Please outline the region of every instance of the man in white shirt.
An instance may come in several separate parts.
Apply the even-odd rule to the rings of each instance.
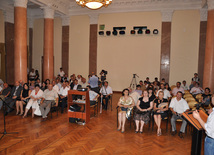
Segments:
[[[52,105],[55,104],[55,106],[58,106],[58,96],[57,92],[53,89],[53,85],[51,84],[49,84],[48,87],[49,88],[45,90],[43,94],[43,97],[40,103],[40,109],[42,116],[42,121],[45,121],[47,118],[47,114],[48,114],[50,110]],[[56,103],[55,101],[56,99]]]
[[[108,83],[106,80],[104,83],[104,87],[103,85],[102,88],[100,90],[102,101],[103,106],[105,110],[107,110],[108,104],[108,102],[112,94],[113,94],[112,89],[109,85],[108,87]],[[103,101],[105,100],[105,105]]]
[[[171,96],[170,92],[166,89],[165,88],[164,84],[162,83],[161,82],[160,87],[162,89],[159,89],[156,95],[158,98],[158,95],[160,91],[163,91],[164,95],[164,97],[162,97],[168,100],[172,97]]]
[[[58,95],[60,89],[59,88],[57,84],[56,86],[56,81],[54,80],[52,81],[53,89],[54,90],[55,90]]]
[[[185,90],[189,90],[189,86],[187,85],[185,80],[183,80],[182,85],[181,87]]]
[[[90,105],[95,105],[98,98],[99,98],[99,94],[98,94],[95,92],[91,90],[91,86],[89,84],[87,87],[89,91],[89,93]]]
[[[197,82],[196,81],[195,85],[190,91],[191,94],[195,95],[204,93],[204,91],[200,86],[199,88],[199,83]]]
[[[60,83],[60,79],[57,78],[56,80],[56,84],[59,88],[60,90],[62,86],[62,84]]]
[[[200,115],[197,110],[193,112],[193,117],[198,120],[201,125],[206,132],[207,135],[205,139],[204,146],[204,155],[213,155],[214,151],[214,108],[212,108],[208,110],[209,116],[206,123],[201,119]],[[214,96],[213,99],[211,100],[213,100],[212,104],[214,105]]]
[[[82,76],[81,75],[77,75],[78,84],[81,84]]]
[[[59,101],[61,108],[61,113],[65,112],[64,111],[65,106],[66,108],[67,102],[67,97],[69,88],[67,87],[65,82],[63,82],[62,87],[59,92]]]
[[[65,74],[61,66],[59,73],[57,74],[61,76],[59,77],[63,77]]]
[[[182,121],[182,123],[179,134],[177,135],[181,138],[183,138],[183,133],[185,133],[185,130],[187,123],[185,119],[183,119],[182,114],[184,112],[188,110],[189,110],[189,106],[186,101],[182,98],[182,92],[180,91],[178,91],[176,97],[172,99],[169,107],[173,114],[172,119],[171,117],[172,133],[173,136],[177,133],[176,128],[176,121],[177,119],[181,119]]]
[[[184,90],[181,86],[181,83],[179,82],[177,82],[176,85],[175,89],[174,87],[172,91],[173,96],[176,96],[177,92],[180,91],[184,94]]]
[[[82,88],[86,88],[87,85],[86,80],[87,79],[83,78],[81,80],[81,84]]]

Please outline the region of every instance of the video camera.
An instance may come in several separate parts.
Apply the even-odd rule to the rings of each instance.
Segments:
[[[105,70],[101,70],[101,74],[102,73],[106,75],[109,73]]]

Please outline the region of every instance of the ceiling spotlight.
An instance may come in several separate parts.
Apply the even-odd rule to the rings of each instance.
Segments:
[[[154,29],[153,32],[153,34],[158,34],[158,29]]]
[[[145,34],[150,34],[150,30],[148,29],[146,29]]]
[[[130,33],[131,34],[135,34],[135,30],[131,30]]]
[[[118,33],[115,29],[112,33],[112,34],[116,36]]]
[[[140,29],[136,32],[138,32],[138,34],[143,34],[143,33],[142,29]]]
[[[99,31],[99,35],[104,35],[104,31]]]
[[[109,36],[111,35],[111,31],[106,31],[106,35]]]
[[[124,35],[125,33],[124,29],[123,31],[122,29],[119,33],[120,35]]]

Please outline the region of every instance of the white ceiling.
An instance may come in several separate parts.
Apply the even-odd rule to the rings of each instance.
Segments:
[[[42,8],[45,6],[48,6],[55,10],[55,16],[61,16],[66,17],[64,16],[78,15],[87,14],[90,16],[97,16],[101,13],[106,13],[127,12],[150,11],[173,12],[174,10],[197,9],[202,10],[203,15],[205,11],[205,15],[206,14],[207,6],[207,0],[113,0],[111,5],[106,8],[105,7],[97,10],[90,10],[87,8],[81,8],[83,7],[77,5],[75,1],[76,0],[28,0],[27,10],[28,18],[42,18],[43,16],[43,12]],[[0,0],[0,9],[3,10],[6,15],[8,19],[12,21],[12,17],[8,17],[13,14],[14,6],[14,0]],[[210,1],[214,1],[214,0],[208,0]]]

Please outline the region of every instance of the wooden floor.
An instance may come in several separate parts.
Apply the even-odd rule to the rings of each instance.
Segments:
[[[188,129],[188,132],[182,140],[177,136],[171,136],[169,130],[167,134],[165,128],[166,123],[162,123],[162,129],[163,135],[159,137],[156,136],[156,127],[154,131],[148,130],[148,124],[144,128],[144,134],[134,134],[134,126],[130,130],[128,122],[126,125],[126,129],[125,133],[117,132],[116,111],[115,107],[120,96],[120,94],[114,94],[113,99],[113,111],[105,111],[97,117],[92,117],[90,122],[84,126],[69,123],[68,121],[67,114],[61,114],[57,117],[55,112],[52,119],[45,122],[41,122],[41,118],[37,117],[33,119],[30,116],[24,119],[19,116],[15,116],[15,111],[6,117],[7,125],[7,132],[18,132],[20,133],[11,136],[7,134],[0,142],[0,155],[7,154],[36,154],[40,155],[49,154],[121,154],[143,154],[147,155],[153,154],[162,155],[160,154],[169,155],[189,155],[191,151],[191,134]],[[0,115],[0,131],[3,132],[3,113],[1,110]],[[176,128],[180,128],[179,124]],[[203,145],[202,150],[203,152]]]

